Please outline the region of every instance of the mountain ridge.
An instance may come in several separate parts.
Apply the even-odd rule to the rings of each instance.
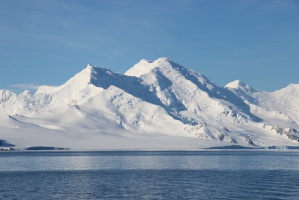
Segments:
[[[230,83],[223,87],[214,83],[200,73],[188,69],[164,57],[153,61],[142,60],[123,74],[116,73],[104,67],[98,67],[88,64],[87,67],[70,79],[64,84],[58,87],[42,86],[34,94],[28,91],[18,94],[5,90],[0,90],[0,114],[9,118],[2,117],[6,125],[0,125],[0,139],[5,140],[12,144],[28,146],[33,132],[35,136],[42,137],[43,133],[50,138],[49,144],[55,144],[55,138],[63,138],[58,142],[66,147],[101,148],[95,141],[100,142],[104,138],[110,141],[103,145],[110,148],[108,144],[124,144],[119,141],[126,141],[126,148],[134,148],[135,142],[130,146],[130,141],[134,141],[141,136],[145,141],[150,138],[157,138],[153,144],[147,144],[154,147],[156,143],[160,143],[159,136],[169,145],[174,146],[170,141],[177,137],[187,138],[193,148],[198,148],[216,145],[229,146],[233,144],[251,147],[262,147],[280,145],[298,145],[299,135],[299,112],[298,101],[299,87],[295,84],[271,93],[261,92],[238,80]],[[86,141],[82,144],[77,144],[80,139]],[[18,137],[14,136],[20,132],[25,132]],[[36,140],[35,144],[39,145],[40,140]],[[21,137],[25,142],[20,142]],[[81,138],[77,140],[73,138]]]

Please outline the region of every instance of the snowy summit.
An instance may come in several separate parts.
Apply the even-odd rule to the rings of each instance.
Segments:
[[[160,58],[154,61],[142,60],[131,68],[124,74],[115,73],[108,69],[89,65],[62,85],[57,87],[43,86],[39,88],[35,94],[25,91],[19,95],[6,90],[0,90],[0,138],[1,144],[8,144],[23,148],[34,146],[43,146],[62,147],[76,149],[194,149],[221,146],[240,146],[256,148],[273,146],[278,147],[299,146],[299,106],[299,87],[295,84],[274,92],[261,92],[238,80],[230,83],[223,87],[214,83],[200,73],[190,70],[166,58]]]

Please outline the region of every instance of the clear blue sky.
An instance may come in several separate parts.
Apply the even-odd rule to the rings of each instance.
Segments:
[[[160,57],[167,57],[180,64],[203,74],[213,81],[223,86],[229,82],[239,79],[259,90],[272,91],[285,87],[290,83],[299,83],[299,0],[112,0],[0,0],[0,89],[7,89],[18,92],[40,85],[58,85],[62,84],[85,67],[88,63],[98,66],[105,66],[113,71],[123,73],[141,59],[155,60]]]

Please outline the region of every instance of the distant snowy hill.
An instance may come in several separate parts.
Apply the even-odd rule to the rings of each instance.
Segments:
[[[115,73],[108,69],[89,65],[61,86],[56,87],[42,86],[33,94],[27,90],[18,95],[6,90],[0,90],[0,140],[20,147],[39,146],[47,146],[64,147],[78,149],[194,149],[218,146],[231,146],[236,145],[249,147],[288,146],[299,146],[299,124],[299,85],[292,84],[285,88],[274,92],[261,92],[238,80],[230,83],[223,87],[214,83],[201,74],[186,68],[166,58],[160,58],[154,61],[142,60],[131,68],[124,74]]]

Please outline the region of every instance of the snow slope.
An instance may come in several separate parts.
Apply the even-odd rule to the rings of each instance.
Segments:
[[[19,147],[40,146],[54,146],[81,149],[195,149],[216,146],[223,146],[238,145],[252,147],[283,146],[298,146],[299,114],[298,100],[299,94],[299,86],[294,84],[272,93],[262,92],[255,89],[238,80],[228,84],[224,87],[217,85],[201,74],[186,68],[166,58],[160,58],[154,61],[142,60],[131,68],[124,74],[115,73],[108,69],[90,65],[59,87],[41,86],[34,95],[27,90],[18,95],[6,90],[0,90],[0,139]]]

